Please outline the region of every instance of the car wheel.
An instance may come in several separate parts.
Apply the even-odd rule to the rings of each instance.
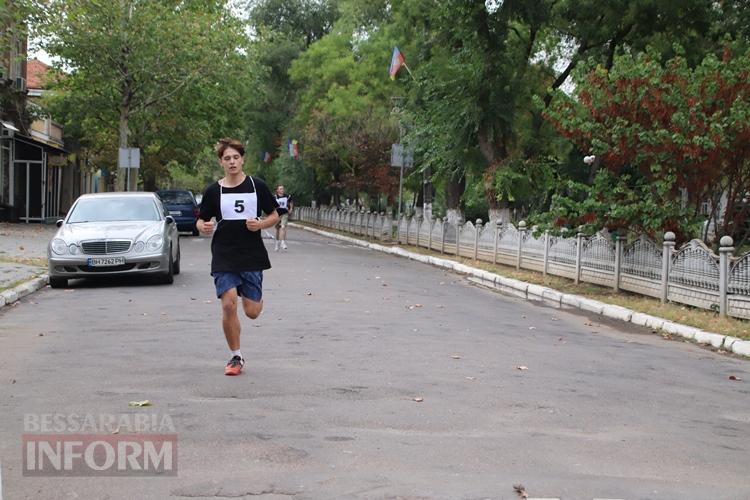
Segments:
[[[181,251],[179,244],[178,245],[177,257],[173,265],[173,274],[177,276],[180,272]]]
[[[49,282],[50,287],[56,289],[62,288],[66,288],[68,284],[68,279],[64,278],[54,277],[50,277]]]
[[[172,284],[174,280],[174,261],[172,255],[171,249],[170,248],[169,256],[168,269],[166,274],[162,278],[161,282],[165,284]]]

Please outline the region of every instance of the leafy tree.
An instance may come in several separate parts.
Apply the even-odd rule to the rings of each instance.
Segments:
[[[333,203],[339,203],[342,194],[356,200],[360,193],[366,193],[371,200],[383,194],[394,200],[398,185],[398,173],[389,166],[391,144],[397,140],[398,128],[390,113],[390,100],[394,90],[385,76],[387,65],[383,56],[390,53],[389,43],[364,38],[352,18],[342,18],[335,25],[333,31],[311,46],[291,65],[290,76],[298,89],[298,106],[293,125],[302,135],[306,162],[315,168],[318,181],[329,188],[319,193],[333,198]]]
[[[210,106],[200,106],[201,101],[221,98],[222,92],[205,93],[219,81],[234,80],[227,77],[243,70],[248,65],[239,50],[244,39],[241,24],[224,1],[194,0],[179,2],[149,2],[138,0],[121,0],[105,3],[94,0],[50,0],[44,2],[35,26],[43,40],[42,47],[57,60],[67,74],[60,82],[60,109],[66,112],[66,124],[78,123],[70,129],[80,132],[83,145],[91,147],[105,164],[115,165],[117,148],[138,145],[144,148],[144,172],[164,160],[149,161],[147,155],[162,148],[150,140],[155,132],[167,143],[180,139],[188,129],[194,145],[185,146],[187,155],[199,151],[216,131],[213,123],[202,127],[190,127],[195,117],[207,111]],[[118,187],[125,186],[122,171],[118,177]],[[225,105],[220,114],[227,116],[233,113]],[[191,105],[181,98],[191,94]],[[157,175],[140,173],[153,180]]]
[[[595,221],[610,227],[626,227],[653,233],[667,229],[676,231],[684,237],[690,235],[701,218],[701,208],[709,201],[724,234],[735,234],[748,217],[747,193],[750,188],[750,119],[750,50],[738,52],[728,45],[720,59],[711,53],[697,67],[691,68],[686,58],[679,55],[662,64],[656,52],[617,57],[610,71],[601,67],[581,78],[575,98],[562,95],[548,111],[547,118],[582,151],[590,151],[610,174],[601,173],[585,199],[572,204],[567,201],[568,218],[574,222]],[[727,198],[723,215],[717,212],[722,194]],[[688,203],[683,202],[684,192],[689,193]]]

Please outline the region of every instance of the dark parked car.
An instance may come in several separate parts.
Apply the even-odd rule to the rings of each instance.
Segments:
[[[199,233],[196,227],[196,223],[199,212],[198,204],[192,192],[187,190],[174,189],[170,190],[159,190],[157,193],[168,212],[175,220],[179,231],[191,232],[193,236],[198,236]]]

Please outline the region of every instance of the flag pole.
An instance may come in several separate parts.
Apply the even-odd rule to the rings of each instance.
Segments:
[[[406,63],[405,62],[401,64],[407,69],[407,70],[410,75],[415,82],[416,80],[410,69]]]

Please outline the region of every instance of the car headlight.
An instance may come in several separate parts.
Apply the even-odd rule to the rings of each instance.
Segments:
[[[64,255],[68,252],[68,247],[65,241],[58,238],[52,239],[51,247],[52,251],[56,254],[60,255]]]
[[[76,255],[78,254],[80,249],[79,248],[77,244],[73,243],[68,246],[68,250],[71,255]]]
[[[145,246],[145,243],[142,241],[138,241],[134,246],[134,248],[133,248],[136,253],[140,253],[144,250]]]
[[[155,235],[148,239],[146,246],[149,251],[157,251],[162,247],[163,243],[163,238],[161,234]]]

